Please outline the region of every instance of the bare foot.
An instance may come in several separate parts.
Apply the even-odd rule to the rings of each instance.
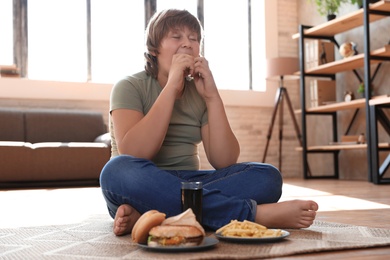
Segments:
[[[318,208],[318,204],[316,202],[309,200],[291,200],[277,203],[267,204],[262,204],[257,206],[256,222],[269,228],[306,228],[313,224]]]
[[[140,213],[128,204],[124,204],[118,207],[115,217],[113,231],[115,235],[119,236],[124,235],[131,233],[133,227],[136,222],[139,218],[140,217]]]

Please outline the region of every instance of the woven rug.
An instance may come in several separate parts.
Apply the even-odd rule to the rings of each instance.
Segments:
[[[68,225],[31,227],[0,229],[0,259],[136,259],[257,259],[277,257],[299,254],[326,251],[364,248],[390,245],[390,229],[370,228],[366,227],[316,221],[309,229],[289,230],[290,236],[280,242],[255,244],[239,244],[220,241],[217,245],[204,251],[188,252],[156,252],[141,248],[131,242],[131,236],[116,237],[112,233],[112,227],[113,221],[106,215],[95,215],[79,223]]]

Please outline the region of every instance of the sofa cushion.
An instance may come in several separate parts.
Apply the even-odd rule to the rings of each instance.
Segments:
[[[96,137],[107,132],[101,113],[96,112],[65,110],[31,110],[26,112],[25,116],[26,132],[26,141],[31,143],[46,142],[94,142]]]
[[[30,143],[11,141],[12,142],[0,141],[0,182],[19,181],[23,181],[29,178],[28,176],[31,174],[33,166],[32,153],[32,144]]]
[[[1,110],[0,108],[0,120],[1,124],[0,131],[0,141],[24,141],[25,136],[24,127],[24,112],[19,110],[2,108]]]
[[[47,142],[32,144],[33,153],[32,154],[34,161],[30,176],[25,176],[33,181],[55,181],[78,180],[90,180],[94,179],[98,181],[102,169],[110,156],[110,150],[104,143],[88,143],[72,142],[68,143]]]

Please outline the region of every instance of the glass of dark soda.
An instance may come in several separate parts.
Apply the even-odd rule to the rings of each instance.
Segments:
[[[201,225],[202,223],[202,201],[203,191],[202,182],[182,182],[181,185],[181,194],[182,210],[183,212],[187,210],[189,208],[191,208],[196,217],[196,219]]]

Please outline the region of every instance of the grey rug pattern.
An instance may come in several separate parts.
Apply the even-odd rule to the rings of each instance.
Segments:
[[[31,227],[0,229],[0,259],[107,259],[259,259],[277,257],[299,254],[336,250],[365,248],[390,245],[390,229],[373,228],[317,221],[309,229],[289,230],[290,236],[276,243],[239,244],[220,241],[217,245],[202,251],[190,252],[157,252],[142,248],[131,242],[131,235],[116,237],[112,232],[112,219],[107,215],[95,215],[80,223],[66,225]],[[210,232],[209,236],[214,237]]]

